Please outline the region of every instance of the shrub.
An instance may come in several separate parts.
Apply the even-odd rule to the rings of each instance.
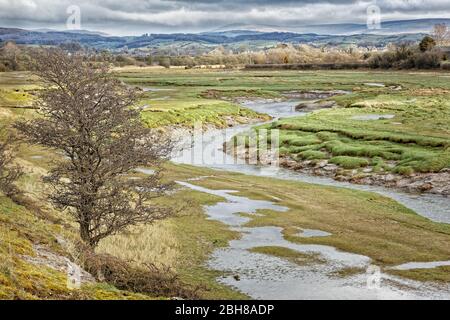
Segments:
[[[425,36],[422,40],[419,45],[420,51],[424,52],[428,51],[432,49],[436,46],[436,42],[435,41],[432,37],[428,36]]]
[[[450,62],[448,61],[442,61],[440,65],[441,69],[446,70],[450,70]]]
[[[421,69],[431,69],[440,67],[440,64],[442,60],[443,56],[442,52],[439,50],[431,50],[433,51],[428,51],[421,53],[416,54],[413,59],[414,59],[414,64],[416,68]]]
[[[78,244],[78,251],[81,253],[80,258],[85,270],[92,274],[97,276],[98,280],[105,281],[119,289],[133,292],[146,294],[153,297],[176,297],[186,299],[198,299],[200,287],[193,287],[181,281],[177,275],[169,268],[159,268],[151,264],[144,264],[141,266],[136,266],[116,257],[106,254],[97,254],[82,244]]]
[[[23,175],[22,169],[19,165],[15,164],[15,156],[16,146],[13,144],[15,139],[11,136],[7,134],[3,128],[0,131],[0,191],[6,195],[10,197],[15,195],[19,193],[19,191],[15,184],[15,182]]]
[[[424,39],[420,46],[418,47],[403,45],[398,46],[385,52],[373,54],[367,61],[370,68],[377,68],[388,69],[392,68],[401,69],[409,69],[413,68],[424,69],[440,68],[442,60],[445,60],[445,56],[441,50],[433,46],[432,43]]]

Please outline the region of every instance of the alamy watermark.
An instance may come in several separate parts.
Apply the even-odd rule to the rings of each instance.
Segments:
[[[381,10],[379,6],[376,3],[376,2],[367,7],[367,28],[370,30],[377,30],[381,29]]]
[[[367,268],[366,273],[367,277],[366,281],[366,285],[369,290],[377,290],[381,288],[381,285],[382,275],[380,267],[374,265],[371,265]]]
[[[81,10],[79,6],[75,5],[71,5],[66,9],[66,13],[69,15],[66,21],[66,28],[69,30],[80,30],[81,28]]]
[[[81,286],[81,268],[77,264],[70,262],[72,261],[67,260],[67,288],[71,290],[79,289]]]

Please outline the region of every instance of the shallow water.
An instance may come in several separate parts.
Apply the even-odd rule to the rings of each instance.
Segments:
[[[250,228],[242,226],[252,218],[240,216],[241,213],[257,214],[258,210],[266,209],[275,211],[281,214],[289,209],[269,201],[255,200],[240,196],[233,195],[234,191],[230,190],[214,190],[183,182],[176,182],[183,186],[198,191],[222,197],[226,200],[211,206],[205,206],[205,210],[210,219],[222,222],[227,225],[233,230],[242,233],[241,239],[230,241],[229,246],[215,251],[207,264],[210,268],[224,272],[231,275],[220,278],[219,281],[235,288],[255,299],[431,299],[439,299],[450,298],[450,292],[448,287],[436,288],[417,282],[402,279],[384,274],[380,272],[378,277],[380,285],[371,285],[370,276],[363,271],[356,275],[345,278],[333,276],[334,273],[347,268],[356,268],[367,269],[371,264],[371,259],[366,256],[340,251],[333,247],[323,245],[297,244],[284,240],[281,227],[260,227]],[[273,256],[250,252],[249,249],[265,246],[284,247],[306,255],[320,256],[322,263],[311,263],[300,265]]]
[[[332,234],[321,230],[309,229],[302,229],[298,234],[299,237],[307,238],[318,237],[327,237],[332,235]]]
[[[257,101],[246,101],[241,103],[241,105],[248,108],[260,113],[266,113],[276,118],[281,118],[285,117],[298,116],[306,113],[299,112],[294,109],[299,104],[300,100],[285,101],[281,102],[273,101],[255,100]],[[315,101],[313,100],[306,100],[309,101]]]
[[[387,86],[383,83],[364,83],[364,85],[374,87],[385,87]]]

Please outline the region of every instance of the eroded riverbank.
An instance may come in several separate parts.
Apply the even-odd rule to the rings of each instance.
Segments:
[[[281,167],[248,164],[244,159],[237,158],[229,153],[224,152],[224,145],[236,135],[250,130],[255,124],[235,126],[225,129],[214,129],[204,132],[201,139],[191,141],[185,150],[173,158],[174,163],[190,164],[213,169],[230,171],[259,176],[271,177],[279,179],[299,181],[323,185],[349,188],[377,193],[391,198],[427,218],[437,222],[450,223],[450,202],[448,197],[435,194],[425,193],[419,194],[407,192],[392,187],[386,187],[382,185],[374,185],[356,184],[344,180],[338,181],[326,175],[318,175],[308,171],[293,170]],[[255,101],[248,101],[242,105],[258,112],[269,114],[275,120],[281,117],[297,116],[306,114],[295,111],[295,107],[300,102],[296,100],[283,101],[263,100],[259,99]]]
[[[278,129],[280,136],[280,158],[279,165],[287,169],[311,175],[331,178],[337,181],[346,182],[353,184],[378,186],[397,189],[412,193],[427,193],[450,196],[450,168],[444,166],[442,169],[422,169],[432,171],[426,172],[415,171],[407,164],[420,162],[417,160],[402,159],[402,155],[416,153],[417,159],[429,157],[422,166],[437,166],[446,159],[444,154],[443,159],[425,154],[429,152],[435,152],[437,147],[419,147],[412,142],[416,138],[419,144],[426,144],[416,137],[408,136],[395,138],[404,141],[412,141],[408,143],[392,143],[383,140],[388,137],[375,138],[377,133],[368,134],[374,138],[365,138],[361,141],[353,140],[345,135],[352,135],[343,129],[334,129],[331,122],[326,125],[321,125],[322,129],[311,129],[308,120],[302,125],[299,116],[305,115],[316,109],[298,109],[298,105],[317,105],[321,109],[322,102],[318,103],[313,100],[308,100],[294,106],[292,101],[283,102],[277,101],[258,100],[242,102],[245,107],[261,112],[265,111],[275,119],[271,125],[264,126],[265,129]],[[378,121],[394,121],[395,115],[389,114],[362,114],[352,115],[345,110],[344,114],[348,114],[349,121],[363,122]],[[242,159],[248,159],[256,156],[255,151],[251,152],[246,148],[236,148],[233,142],[227,145],[226,151]],[[258,156],[258,161],[263,165],[271,165],[271,157]],[[314,118],[316,122],[320,115],[309,115],[307,119]],[[441,138],[440,142],[436,141],[430,142],[435,145],[445,143]],[[294,129],[298,126],[306,128],[305,131]],[[347,132],[338,138],[340,131]],[[245,138],[246,134],[239,134],[240,138]],[[288,121],[292,118],[298,120]],[[349,124],[350,129],[354,123]],[[392,122],[397,125],[401,123]],[[327,126],[332,129],[327,130]]]

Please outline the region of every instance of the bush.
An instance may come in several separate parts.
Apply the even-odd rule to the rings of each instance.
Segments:
[[[442,61],[440,65],[441,69],[446,70],[450,70],[450,62],[448,61]]]
[[[433,51],[428,51],[416,54],[414,57],[414,64],[416,68],[421,69],[430,69],[439,68],[442,60],[443,59],[443,55],[441,51],[439,50],[431,50]]]
[[[436,42],[433,38],[429,36],[425,36],[422,40],[419,45],[420,51],[424,52],[428,51],[432,49],[436,46]]]
[[[413,46],[400,45],[395,48],[385,52],[371,55],[371,56],[367,61],[370,68],[375,68],[388,69],[392,68],[399,69],[410,69],[414,68],[423,69],[429,69],[438,68],[441,66],[441,62],[445,59],[445,56],[439,48],[429,47],[426,51]],[[427,44],[423,44],[424,47]]]
[[[107,282],[119,289],[137,293],[142,293],[154,297],[176,297],[186,299],[199,299],[198,291],[202,288],[196,287],[192,287],[182,282],[176,274],[170,268],[159,268],[151,264],[146,264],[139,267],[113,256],[106,254],[96,254],[82,243],[78,243],[78,250],[81,254],[81,262],[85,270],[98,278],[98,280]]]
[[[20,190],[16,187],[15,182],[23,175],[22,169],[19,165],[15,164],[15,157],[16,145],[14,145],[15,139],[11,136],[5,133],[3,129],[0,129],[0,191],[6,195],[10,197],[18,194]]]

